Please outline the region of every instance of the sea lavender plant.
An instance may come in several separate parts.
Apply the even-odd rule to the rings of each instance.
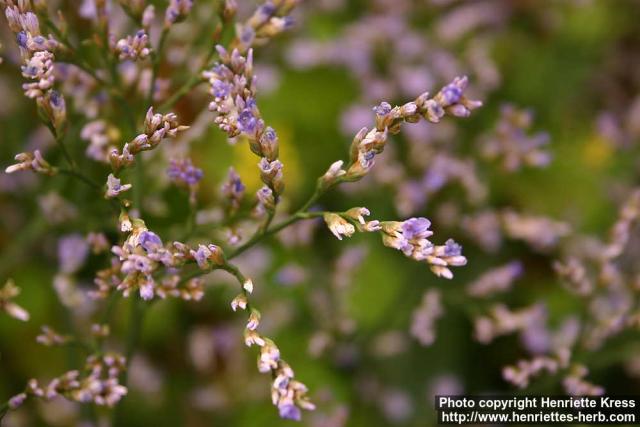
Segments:
[[[632,235],[638,216],[638,192],[630,194],[607,241],[578,234],[576,225],[502,202],[506,198],[488,176],[492,163],[475,160],[476,151],[516,175],[521,166],[546,166],[551,160],[546,133],[529,134],[533,116],[506,104],[497,121],[477,139],[479,150],[466,143],[466,132],[449,119],[469,117],[496,88],[502,76],[492,58],[493,38],[517,10],[507,2],[482,1],[472,5],[433,1],[415,8],[443,13],[429,34],[412,27],[410,2],[377,1],[362,7],[363,17],[333,39],[297,41],[288,48],[287,61],[300,69],[323,63],[344,66],[361,88],[342,118],[342,131],[354,136],[345,160],[334,161],[316,181],[316,188],[298,209],[293,209],[302,179],[291,154],[289,117],[272,118],[260,86],[262,46],[294,26],[294,15],[305,19],[315,5],[300,7],[298,0],[268,0],[253,8],[245,2],[224,0],[212,5],[179,0],[151,4],[143,0],[85,1],[77,14],[55,2],[6,0],[1,3],[15,42],[17,73],[25,80],[22,91],[34,104],[55,148],[43,137],[27,144],[5,170],[19,187],[20,172],[37,172],[48,192],[38,200],[43,214],[23,233],[28,236],[53,235],[42,240],[44,256],[58,255],[53,287],[69,322],[63,327],[43,326],[35,339],[40,345],[80,348],[86,361],[45,384],[33,379],[0,408],[0,416],[33,400],[63,397],[70,401],[112,407],[137,388],[146,392],[162,381],[139,347],[144,314],[172,299],[191,302],[194,317],[227,316],[207,306],[219,297],[207,288],[230,277],[240,289],[230,301],[231,310],[247,315],[242,319],[243,342],[257,351],[258,372],[270,375],[272,402],[281,418],[300,421],[304,410],[320,408],[311,425],[347,425],[350,410],[324,389],[310,391],[300,380],[309,375],[303,368],[294,370],[283,358],[290,345],[277,326],[302,308],[268,285],[271,265],[290,257],[274,274],[276,282],[304,293],[313,281],[308,303],[318,325],[308,343],[309,354],[352,374],[358,399],[378,407],[389,423],[406,423],[418,406],[409,392],[357,367],[379,359],[393,359],[411,348],[410,335],[423,346],[436,346],[435,322],[446,322],[446,313],[460,309],[475,325],[475,339],[484,345],[516,332],[530,355],[503,369],[504,380],[522,389],[544,374],[558,375],[567,394],[601,395],[605,390],[585,379],[590,369],[579,351],[600,349],[608,338],[640,325],[635,295],[639,276],[627,259],[635,254]],[[380,316],[384,323],[376,337],[360,336],[360,321],[350,307],[351,292],[361,292],[358,280],[377,274],[356,267],[375,261],[376,251],[349,246],[346,238],[367,239],[355,233],[378,233],[384,245],[415,261],[415,271],[429,270],[438,277],[453,279],[452,267],[464,266],[482,250],[495,257],[506,246],[508,254],[492,262],[493,268],[468,272],[466,292],[456,297],[457,282],[424,290],[420,281]],[[547,261],[585,309],[579,321],[571,317],[558,329],[547,327],[548,308],[538,300],[516,309],[498,300],[530,278],[534,269],[513,255]],[[243,379],[252,384],[235,347],[237,329],[233,320],[216,329],[201,325],[189,333],[187,346],[195,369],[208,375],[229,366],[228,384],[213,383],[217,393],[235,394]],[[631,102],[628,115],[599,122],[598,131],[616,146],[628,146],[636,133],[636,109]],[[313,235],[322,221],[345,248],[333,267],[326,270],[327,256],[315,256],[307,265],[296,257],[303,247],[338,244],[325,234]],[[0,311],[26,322],[29,313],[14,301],[20,291],[10,279],[0,291]],[[219,141],[216,126],[233,147],[234,167],[219,164],[229,157],[204,156],[201,141]],[[394,207],[378,211],[400,220],[371,220],[370,193],[383,200],[388,189]],[[214,399],[203,387],[192,394],[195,407],[227,408],[231,399]],[[258,172],[246,167],[241,149],[257,155]],[[129,319],[111,312],[124,298],[132,309]],[[407,303],[416,306],[410,320],[399,326]],[[267,250],[263,244],[274,235],[283,247]],[[328,0],[317,7],[336,11],[342,2]],[[208,83],[209,111],[197,89]],[[242,399],[254,399],[252,387],[242,387]],[[113,414],[115,425],[123,422],[120,404]],[[462,45],[462,55],[452,53],[453,43]],[[407,261],[387,253],[391,263]],[[336,198],[323,197],[334,190],[342,191]],[[80,418],[97,418],[91,409]],[[440,87],[433,96],[423,90]]]

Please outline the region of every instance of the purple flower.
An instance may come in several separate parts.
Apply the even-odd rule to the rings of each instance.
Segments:
[[[156,234],[150,231],[143,231],[140,235],[139,240],[139,244],[144,248],[146,252],[153,252],[162,247],[163,245],[160,237]]]
[[[212,253],[207,246],[206,246],[200,244],[197,251],[191,251],[191,253],[199,267],[199,268],[203,269],[207,269],[209,265],[208,260]]]
[[[301,411],[295,404],[291,403],[286,403],[278,405],[279,412],[279,416],[284,419],[287,419],[297,421],[301,421]]]
[[[20,31],[16,36],[17,42],[21,47],[26,48],[27,46],[28,37],[26,33],[24,31]]]
[[[462,92],[461,88],[454,84],[450,84],[446,86],[441,90],[442,99],[446,105],[450,105],[455,104],[459,102],[462,96]]]
[[[117,197],[121,193],[128,190],[133,186],[130,184],[121,184],[120,179],[116,178],[113,174],[109,174],[107,181],[107,190],[104,197],[110,198]]]
[[[262,137],[266,143],[274,143],[277,139],[277,135],[275,131],[272,127],[268,126],[265,130]]]
[[[190,158],[179,160],[171,160],[169,168],[167,170],[167,174],[171,180],[189,185],[190,186],[196,185],[203,177],[203,171],[193,165]]]
[[[451,257],[454,256],[460,256],[462,252],[462,247],[452,239],[448,239],[445,243],[445,247],[444,250],[445,256]]]
[[[139,272],[146,274],[151,273],[152,269],[151,260],[145,256],[137,255],[129,255],[123,264],[121,269],[125,274],[129,274]]]
[[[231,84],[228,83],[221,80],[215,80],[212,85],[212,95],[217,98],[226,98],[230,93],[232,88]]]
[[[258,123],[258,119],[256,118],[252,109],[247,107],[239,114],[238,119],[238,129],[243,132],[250,134],[255,132],[256,127]]]
[[[429,230],[431,223],[428,219],[421,217],[417,218],[412,218],[403,222],[402,227],[402,232],[404,237],[409,240],[426,238],[432,234]]]
[[[152,279],[150,279],[141,284],[139,289],[139,293],[140,297],[144,300],[149,300],[153,298],[154,296],[154,283]]]
[[[379,106],[373,107],[373,111],[379,116],[385,116],[391,112],[392,108],[390,104],[386,102],[383,102],[378,105]]]

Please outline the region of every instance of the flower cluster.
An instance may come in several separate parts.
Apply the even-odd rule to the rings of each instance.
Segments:
[[[433,273],[440,277],[451,279],[454,275],[448,267],[466,265],[467,260],[462,254],[462,247],[452,239],[448,239],[444,245],[435,245],[427,238],[434,234],[430,229],[431,223],[427,218],[412,218],[402,222],[393,221],[381,222],[382,237],[384,245],[401,251],[404,255],[415,260],[429,264]]]
[[[65,344],[71,340],[71,337],[61,335],[47,325],[43,325],[41,328],[41,334],[36,337],[36,341],[40,344],[47,346],[52,346]]]
[[[492,134],[481,139],[481,147],[483,155],[489,159],[501,159],[503,168],[511,172],[518,170],[522,165],[534,167],[542,167],[548,165],[551,160],[551,155],[543,148],[549,144],[549,135],[543,132],[528,136],[527,132],[533,124],[533,113],[528,110],[521,110],[509,104],[502,107],[500,118]]]
[[[529,384],[531,379],[545,372],[550,374],[554,374],[560,370],[568,366],[570,354],[568,350],[564,350],[554,357],[544,356],[537,356],[530,360],[519,360],[515,366],[508,366],[503,369],[503,378],[507,381],[520,388],[526,388]]]
[[[195,167],[190,158],[185,158],[183,159],[171,159],[169,166],[166,171],[169,179],[177,185],[188,189],[190,197],[190,202],[194,205],[199,182],[204,175],[202,169]]]
[[[220,265],[222,255],[220,249],[212,245],[207,246],[201,245],[195,251],[182,243],[176,242],[166,248],[159,236],[146,228],[142,220],[132,220],[131,229],[126,241],[120,246],[114,246],[111,251],[117,256],[112,259],[112,264],[110,268],[98,272],[95,282],[98,288],[92,295],[98,298],[105,298],[113,288],[122,292],[124,296],[129,296],[132,292],[137,291],[142,299],[149,300],[157,296],[161,298],[168,296],[178,297],[187,300],[199,300],[203,295],[202,283],[197,277],[182,284],[177,274],[170,274],[158,282],[154,276],[161,272],[163,267],[168,273],[184,265],[187,261],[195,261],[200,268],[208,269],[210,260]]]
[[[373,166],[375,156],[384,150],[389,134],[399,133],[402,122],[417,123],[421,118],[433,123],[438,123],[447,114],[459,117],[468,117],[473,109],[480,107],[483,103],[464,97],[464,91],[469,83],[466,76],[456,78],[449,84],[440,90],[433,98],[429,98],[429,93],[421,94],[415,101],[407,103],[401,106],[392,107],[389,103],[384,102],[373,108],[376,115],[376,126],[370,130],[363,128],[355,136],[351,146],[350,155],[350,165],[347,169],[342,179],[349,181],[355,181],[360,179],[368,173]]]
[[[276,204],[284,189],[284,183],[282,170],[283,164],[278,158],[278,138],[274,129],[265,125],[255,100],[256,92],[256,79],[253,73],[253,50],[249,49],[246,56],[242,56],[239,50],[235,48],[230,54],[223,46],[217,46],[221,62],[215,65],[211,70],[204,73],[205,78],[209,79],[210,91],[213,99],[208,108],[217,114],[214,122],[231,138],[241,135],[248,139],[250,150],[262,158],[259,163],[260,175],[262,180],[268,189],[262,189],[262,199],[269,193],[268,197],[272,197]],[[270,207],[270,203],[262,203],[266,207]]]
[[[30,170],[39,173],[51,176],[56,174],[57,170],[46,161],[39,150],[35,150],[33,153],[29,152],[20,153],[15,156],[15,160],[19,163],[6,167],[5,172],[9,174],[19,171]]]
[[[236,39],[235,43],[241,52],[245,52],[254,45],[261,45],[265,43],[270,39],[290,28],[293,24],[293,20],[289,14],[294,7],[301,1],[299,0],[268,0],[259,6],[248,20],[236,26]]]
[[[262,373],[270,373],[273,380],[271,390],[273,404],[277,407],[282,418],[300,421],[301,417],[301,409],[312,410],[316,407],[310,402],[306,394],[308,390],[304,384],[296,380],[292,369],[280,356],[280,350],[272,340],[260,334],[257,330],[259,326],[261,316],[259,311],[251,307],[249,297],[253,290],[253,282],[239,275],[238,279],[242,282],[242,293],[235,297],[231,303],[231,307],[235,311],[239,309],[248,311],[249,315],[244,333],[245,344],[250,347],[254,345],[258,346],[260,350],[258,361],[258,370]]]
[[[524,271],[522,263],[518,261],[513,261],[502,266],[491,269],[480,276],[467,286],[467,293],[472,296],[477,297],[485,297],[489,295],[508,290],[516,279],[522,275]]]
[[[82,139],[89,142],[86,151],[86,155],[93,160],[104,163],[109,163],[109,153],[116,149],[116,144],[118,133],[117,128],[102,120],[93,120],[85,125],[82,129],[80,135]]]
[[[58,396],[62,396],[70,400],[83,403],[92,402],[100,406],[113,406],[121,400],[127,393],[127,388],[119,383],[118,377],[126,368],[126,362],[124,357],[116,353],[107,353],[100,355],[92,355],[87,358],[85,365],[85,375],[76,370],[69,371],[51,381],[46,385],[40,385],[38,381],[34,379],[30,380],[25,391],[13,397],[10,401],[10,406],[15,409],[23,404],[30,397],[40,398],[48,401]]]
[[[545,315],[545,311],[543,305],[535,305],[515,311],[510,311],[504,304],[497,304],[492,307],[488,316],[482,316],[475,319],[475,338],[482,343],[489,343],[496,337],[524,330],[532,325]]]
[[[169,4],[165,12],[165,18],[164,22],[165,28],[169,27],[185,18],[189,13],[193,5],[193,0],[170,0]]]
[[[115,53],[117,54],[120,60],[132,60],[134,61],[146,59],[151,54],[151,50],[148,46],[149,38],[145,30],[140,30],[134,35],[118,40],[114,48]]]
[[[154,149],[164,138],[175,138],[178,133],[185,131],[188,127],[179,124],[177,117],[174,113],[163,114],[154,114],[152,106],[147,111],[144,123],[144,133],[140,134],[134,138],[134,140],[125,144],[121,153],[116,149],[112,150],[109,155],[109,159],[112,167],[116,171],[122,168],[131,166],[134,162],[134,156],[140,152]]]
[[[53,52],[59,47],[59,43],[50,35],[46,36],[42,34],[38,17],[33,11],[29,0],[6,0],[5,5],[5,15],[10,29],[15,35],[23,62],[22,75],[32,82],[23,84],[24,93],[27,97],[36,99],[38,105],[47,118],[56,128],[60,128],[66,119],[66,108],[64,97],[53,89],[55,83],[54,64],[55,57]]]
[[[228,204],[228,208],[231,213],[237,212],[244,196],[245,188],[246,188],[241,179],[233,167],[231,167],[227,175],[227,179],[221,187],[221,193],[224,199]],[[272,192],[268,187],[264,187],[261,193],[267,192],[272,196]]]

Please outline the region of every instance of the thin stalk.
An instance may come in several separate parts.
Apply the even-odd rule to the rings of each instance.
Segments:
[[[9,402],[8,400],[1,405],[0,406],[0,422],[4,416],[8,412],[9,408]]]
[[[151,106],[153,103],[153,98],[155,91],[155,87],[161,59],[162,59],[162,52],[168,36],[169,32],[169,27],[163,27],[160,37],[158,45],[156,51],[153,55],[152,64],[152,72],[151,81],[147,97],[146,104],[147,106]]]
[[[131,362],[131,360],[139,343],[140,340],[146,305],[145,307],[143,301],[137,294],[133,294],[130,308],[129,329],[127,337],[125,352],[126,362],[126,368],[122,374],[120,383],[125,386],[127,386],[128,380],[128,372]],[[114,413],[114,426],[122,425],[124,419],[123,406],[122,404],[116,406]]]
[[[261,240],[278,232],[292,224],[301,220],[313,218],[321,215],[321,212],[306,212],[318,199],[325,191],[318,186],[312,196],[292,215],[287,219],[269,228],[267,226],[264,230],[260,231],[230,254],[227,258],[231,259],[239,255],[247,250]]]
[[[50,131],[54,138],[56,143],[60,149],[63,155],[71,170],[75,170],[77,167],[75,163],[68,150],[64,141],[65,133],[56,128],[52,123],[46,121],[46,125]]]
[[[159,110],[163,111],[169,109],[174,106],[174,104],[196,87],[205,82],[201,74],[207,69],[212,59],[216,52],[215,46],[217,45],[215,41],[211,45],[211,46],[197,72],[191,75],[189,79],[166,100],[160,105]],[[224,30],[224,26],[221,32],[221,34]]]

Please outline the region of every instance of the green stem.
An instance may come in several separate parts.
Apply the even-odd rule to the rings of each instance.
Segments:
[[[318,199],[324,192],[319,186],[314,193],[301,208],[288,218],[280,223],[273,226],[271,228],[265,227],[264,230],[260,231],[230,254],[227,258],[231,259],[239,255],[247,250],[261,240],[278,232],[292,224],[301,220],[313,218],[322,215],[322,212],[306,212]]]
[[[173,94],[173,95],[160,105],[159,110],[164,111],[173,107],[175,103],[190,92],[194,88],[205,82],[201,74],[206,70],[211,60],[216,52],[215,47],[215,43],[213,43],[211,48],[204,59],[202,64],[197,73],[191,75],[189,79],[176,91]]]
[[[169,109],[173,107],[176,102],[180,100],[183,96],[187,95],[190,91],[202,83],[204,83],[204,80],[200,74],[202,73],[198,71],[198,73],[191,76],[178,90],[173,93],[173,95],[160,105],[158,108],[161,112]]]
[[[142,156],[142,152],[136,159],[134,169],[134,174],[133,195],[133,199],[134,205],[138,208],[139,212],[139,216],[142,217],[143,208],[142,205],[142,195],[144,183],[144,166]]]
[[[167,38],[169,33],[169,27],[164,27],[160,36],[159,42],[156,51],[153,55],[152,66],[152,72],[151,81],[147,97],[146,104],[147,106],[151,106],[153,103],[153,96],[155,92],[155,87],[160,63],[162,56],[162,52]]]
[[[132,298],[130,310],[129,329],[127,337],[125,352],[126,362],[126,368],[122,374],[120,383],[125,386],[127,386],[128,380],[128,372],[131,362],[131,360],[139,343],[141,335],[146,305],[145,307],[143,300],[136,294],[134,294],[130,297]],[[124,419],[122,402],[121,404],[116,406],[114,413],[114,426],[122,425]]]
[[[76,165],[69,152],[64,141],[65,133],[56,128],[52,123],[46,121],[45,123],[47,127],[50,131],[54,138],[56,143],[59,147],[65,159],[71,170],[76,170]]]
[[[8,411],[9,409],[9,402],[8,400],[1,405],[0,406],[0,423],[1,421]]]

